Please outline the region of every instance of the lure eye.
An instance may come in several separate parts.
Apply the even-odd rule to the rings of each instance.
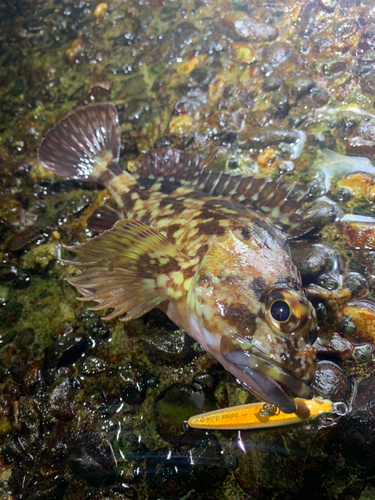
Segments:
[[[280,323],[284,323],[288,321],[291,315],[291,309],[289,305],[286,301],[282,300],[275,300],[271,305],[270,309],[270,313],[273,319],[278,322]]]

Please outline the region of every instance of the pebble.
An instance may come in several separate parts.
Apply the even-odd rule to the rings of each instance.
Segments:
[[[268,42],[276,39],[278,35],[278,31],[276,27],[264,23],[250,16],[242,10],[234,13],[225,15],[222,19],[221,23],[223,27],[227,29],[230,37],[235,40],[240,40],[245,39],[251,42]]]
[[[241,134],[240,141],[241,148],[245,149],[248,148],[263,148],[272,145],[277,145],[281,143],[285,143],[289,144],[298,142],[299,138],[299,134],[293,130],[278,129],[270,126],[266,126],[261,128],[249,128]]]
[[[84,334],[71,334],[56,341],[45,349],[45,368],[47,369],[59,367],[68,366],[80,359],[82,355],[92,344],[90,338]]]
[[[369,300],[364,299],[362,300],[354,301],[344,306],[338,311],[337,316],[342,330],[349,338],[351,340],[358,343],[367,343],[371,345],[375,345],[375,304]]]
[[[285,80],[285,85],[287,86],[292,97],[297,100],[309,92],[315,85],[314,81],[308,77],[300,75],[294,76]]]
[[[146,394],[146,386],[144,370],[139,366],[132,363],[118,368],[116,374],[116,383],[120,391],[122,399],[127,403],[133,405],[140,405],[144,401]]]
[[[276,42],[264,48],[263,54],[263,58],[267,67],[277,68],[277,67],[289,59],[293,54],[292,47],[288,43],[284,42]]]
[[[333,362],[324,360],[317,363],[316,367],[315,378],[313,386],[315,391],[315,395],[336,402],[345,401],[348,385],[347,377],[341,368]]]
[[[69,378],[57,380],[50,390],[49,402],[51,414],[56,418],[64,422],[72,420],[75,415],[75,398],[77,394],[77,391],[80,387],[80,382],[75,377],[71,376]]]
[[[319,0],[319,3],[322,8],[328,12],[332,13],[336,8],[338,4],[338,0]]]
[[[280,76],[273,74],[266,76],[263,83],[262,88],[265,91],[271,92],[279,89],[283,84],[283,80]]]
[[[308,36],[314,31],[315,27],[317,11],[316,3],[312,2],[306,2],[303,6],[300,12],[299,17],[297,21],[297,31],[300,35],[304,36]]]
[[[353,36],[358,31],[360,26],[359,25],[357,21],[353,19],[346,19],[338,23],[333,27],[333,31],[334,35],[335,35],[341,39],[349,38]]]
[[[118,481],[112,449],[109,443],[105,441],[98,443],[94,437],[86,430],[76,441],[68,443],[68,462],[72,476],[78,479],[82,479],[94,487],[98,487],[109,486]]]
[[[202,389],[197,389],[189,385],[183,384],[177,384],[169,387],[162,392],[158,397],[155,404],[155,420],[158,431],[164,440],[174,443],[181,436],[181,427],[184,421],[187,421],[191,416],[216,409],[216,405],[213,397],[209,395]]]
[[[108,9],[108,4],[103,2],[97,5],[94,11],[94,15],[97,19],[98,18],[104,17]]]
[[[322,244],[302,244],[300,243],[295,245],[291,245],[292,258],[294,263],[300,272],[303,280],[308,281],[324,273],[328,272],[332,269],[333,263],[332,257],[333,253],[330,247]]]

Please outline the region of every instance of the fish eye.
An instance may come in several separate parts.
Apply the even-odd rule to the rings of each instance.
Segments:
[[[288,321],[291,315],[291,309],[288,303],[284,300],[276,300],[271,304],[270,309],[270,313],[273,319],[276,321],[280,323],[284,323]]]

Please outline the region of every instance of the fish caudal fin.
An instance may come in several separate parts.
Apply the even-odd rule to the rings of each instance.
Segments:
[[[66,263],[85,267],[82,274],[67,279],[83,296],[79,300],[88,301],[95,301],[100,303],[91,310],[101,310],[107,308],[115,309],[104,319],[112,319],[119,315],[126,313],[125,321],[139,317],[166,300],[176,297],[179,290],[175,290],[177,282],[181,287],[181,280],[172,279],[180,275],[181,267],[190,260],[176,248],[167,238],[157,231],[135,220],[122,220],[117,222],[112,229],[84,243],[67,248],[79,255],[79,261],[62,261]]]
[[[111,103],[89,105],[80,109],[65,118],[55,127],[48,131],[38,150],[38,157],[41,164],[47,169],[62,177],[73,179],[102,182],[101,176],[108,168],[121,172],[118,165],[121,135],[116,107]]]

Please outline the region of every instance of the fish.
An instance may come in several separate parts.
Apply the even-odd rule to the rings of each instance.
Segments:
[[[132,173],[121,167],[119,161],[121,133],[116,107],[111,103],[99,103],[80,108],[47,132],[38,149],[38,157],[42,166],[60,176],[71,179],[93,182],[105,187],[118,205],[119,211],[103,206],[90,223],[99,234],[85,242],[69,247],[77,256],[70,264],[82,269],[82,273],[66,279],[81,294],[80,301],[97,302],[92,311],[111,309],[105,320],[111,320],[121,315],[123,321],[139,318],[153,308],[158,307],[177,325],[190,335],[247,389],[260,399],[278,407],[285,413],[294,413],[297,409],[292,395],[308,399],[313,397],[312,385],[316,362],[315,341],[317,329],[316,313],[303,288],[300,274],[290,256],[289,241],[305,233],[315,214],[299,210],[306,196],[292,197],[293,185],[286,185],[281,177],[276,180],[231,175],[206,171],[206,162],[196,153],[169,148],[152,150],[140,156],[132,165]]]

